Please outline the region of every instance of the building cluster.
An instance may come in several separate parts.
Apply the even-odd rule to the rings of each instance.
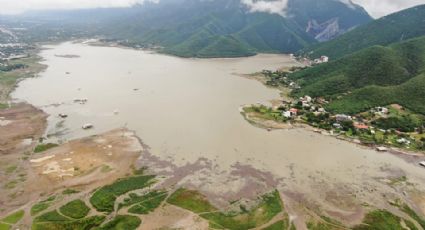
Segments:
[[[5,65],[5,62],[12,60],[23,58],[28,56],[27,52],[29,48],[30,48],[28,44],[22,43],[0,43],[0,63],[4,63],[2,64]]]
[[[306,57],[298,57],[290,56],[292,57],[303,64],[308,66],[320,64],[329,62],[329,60],[330,60],[328,56],[322,56],[319,58],[313,59],[313,60]]]

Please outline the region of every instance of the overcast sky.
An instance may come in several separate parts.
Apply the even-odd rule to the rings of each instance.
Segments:
[[[37,9],[66,9],[79,8],[102,7],[124,7],[134,5],[132,4],[143,2],[143,0],[0,0],[0,14],[13,14],[22,12],[26,10]],[[369,13],[374,17],[379,17],[419,4],[425,4],[425,0],[351,0],[354,2],[364,6]],[[285,2],[288,0],[277,0],[280,1]],[[248,2],[253,0],[243,0]],[[263,6],[262,7],[267,7],[267,5]],[[277,5],[278,8],[281,5]]]

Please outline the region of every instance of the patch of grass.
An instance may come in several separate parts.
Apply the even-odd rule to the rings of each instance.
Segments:
[[[393,230],[403,230],[405,229],[401,224],[402,219],[399,217],[385,210],[376,210],[369,212],[365,217],[362,224],[354,227],[353,229],[356,230],[380,230],[384,229]]]
[[[209,222],[209,228],[212,229],[225,229],[225,228],[215,223],[211,222]]]
[[[71,219],[60,214],[55,210],[43,214],[39,216],[34,219],[34,222],[55,222],[70,221]]]
[[[99,211],[104,212],[113,212],[114,208],[115,201],[117,197],[131,191],[144,188],[150,185],[154,176],[150,175],[146,176],[138,176],[130,177],[118,180],[110,185],[105,186],[99,189],[94,193],[90,199],[90,203]]]
[[[261,201],[258,205],[250,210],[246,210],[241,213],[228,213],[216,212],[201,214],[201,218],[202,217],[223,227],[229,229],[241,230],[246,229],[254,228],[262,225],[268,222],[275,216],[283,210],[283,205],[279,194],[276,190],[273,192],[262,196]]]
[[[12,166],[8,166],[5,171],[6,174],[10,174],[16,171],[17,167],[17,165],[10,165]]]
[[[41,201],[44,202],[51,202],[55,200],[57,198],[55,197],[57,196],[53,195],[47,198],[48,199]]]
[[[141,223],[141,219],[135,216],[125,215],[119,215],[114,218],[114,219],[100,227],[98,230],[135,230]]]
[[[282,116],[282,111],[278,110],[275,110],[269,107],[262,105],[252,105],[254,106],[246,107],[243,109],[244,113],[254,113],[256,117],[267,120],[272,120],[280,122],[286,122],[288,119]]]
[[[32,230],[89,230],[94,229],[102,224],[102,223],[105,219],[105,216],[93,216],[82,219],[76,220],[57,221],[51,222],[37,222],[33,223],[32,228]]]
[[[104,173],[106,173],[112,171],[112,168],[108,165],[103,165],[101,168],[101,172]]]
[[[0,223],[0,230],[10,230],[11,228],[11,226],[7,224],[3,223]]]
[[[418,229],[414,223],[408,220],[404,220],[405,223],[407,227],[411,230],[418,230]]]
[[[335,230],[340,229],[326,223],[320,222],[315,223],[313,222],[308,222],[307,225],[307,229],[312,230]]]
[[[421,227],[425,229],[425,219],[421,218],[415,211],[408,206],[409,205],[404,204],[404,205],[400,207],[400,211],[401,210],[407,214],[418,223]]]
[[[67,188],[68,189],[63,190],[62,193],[64,195],[68,195],[72,194],[79,193],[79,191]]]
[[[18,211],[9,215],[2,219],[0,220],[3,222],[9,224],[15,224],[21,220],[25,213],[23,210],[19,210],[21,211]]]
[[[181,188],[177,190],[167,199],[168,204],[169,203],[178,206],[196,213],[208,212],[212,212],[217,210],[215,207],[210,204],[205,196],[196,191],[184,189],[185,188]]]
[[[12,180],[8,182],[4,185],[5,190],[6,189],[11,189],[15,188],[18,183],[18,181],[16,180]]]
[[[161,191],[155,190],[140,196],[134,193],[130,193],[128,198],[125,198],[123,203],[121,203],[120,202],[118,210],[119,209],[122,207],[124,207],[131,206],[131,205],[139,203],[144,202],[151,199],[159,196],[163,196],[167,194],[167,192],[165,191]]]
[[[78,199],[69,202],[63,206],[59,209],[62,214],[68,217],[70,217],[76,219],[80,219],[85,217],[89,213],[90,209],[82,200]]]
[[[146,195],[145,194],[145,199],[141,202],[131,207],[128,211],[129,213],[140,214],[147,214],[155,209],[160,206],[167,196],[167,192],[158,192],[156,193],[150,193]]]
[[[288,223],[286,221],[282,220],[281,220],[279,221],[278,221],[271,225],[265,228],[262,229],[264,230],[284,230],[288,229]]]
[[[200,216],[208,220],[212,224],[220,228],[233,229],[248,229],[257,227],[268,222],[279,213],[283,211],[283,206],[278,191],[273,192],[262,196],[260,203],[255,207],[250,210],[244,210],[240,213],[226,213],[220,212],[213,206],[209,203],[205,196],[195,191],[185,189],[181,188],[174,192],[167,201],[169,203],[189,210],[196,213],[200,213]]]
[[[35,147],[34,152],[35,153],[39,153],[47,150],[58,146],[58,144],[52,143],[48,143],[44,144],[40,144]]]
[[[30,212],[31,216],[37,215],[39,213],[45,210],[49,207],[50,207],[50,204],[47,202],[40,202],[32,206]]]

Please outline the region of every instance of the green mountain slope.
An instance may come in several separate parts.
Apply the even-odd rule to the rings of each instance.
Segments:
[[[297,96],[306,95],[317,97],[321,96],[331,100],[328,108],[337,112],[354,113],[360,112],[375,106],[397,103],[419,113],[425,114],[425,36],[398,43],[386,47],[380,46],[376,46],[370,47],[346,56],[338,60],[316,66],[291,74],[290,78],[296,81],[301,85],[301,89],[294,91],[293,94]]]
[[[231,57],[252,55],[259,52],[292,53],[297,51],[317,42],[315,35],[333,26],[334,33],[329,34],[330,37],[339,35],[352,28],[370,21],[371,17],[358,5],[349,6],[337,0],[290,0],[288,4],[288,15],[284,17],[280,15],[261,12],[253,12],[239,0],[215,0],[211,1],[191,0],[167,0],[156,4],[150,3],[135,7],[123,16],[109,21],[100,28],[100,32],[109,38],[127,41],[132,44],[147,46],[163,47],[162,52],[185,57]],[[315,27],[315,30],[306,31],[312,22],[319,25],[331,20],[335,23],[329,26]],[[312,11],[311,4],[321,6]]]
[[[65,37],[88,37],[99,36],[106,39],[117,40],[126,45],[159,49],[159,51],[185,57],[225,57],[248,56],[260,52],[285,53],[293,53],[319,41],[329,40],[353,28],[373,20],[363,8],[346,0],[288,0],[287,13],[271,13],[254,11],[241,0],[163,0],[155,2],[149,1],[126,8],[109,8],[68,10],[38,11],[7,18],[11,20],[28,25],[27,37],[32,41],[39,41],[59,39]],[[47,33],[38,33],[43,30]]]
[[[425,26],[423,26],[425,22],[425,5],[421,5],[405,10],[401,11],[374,21],[359,27],[331,41],[311,46],[303,50],[302,53],[311,53],[311,56],[315,58],[324,55],[331,57],[333,59],[339,58],[359,50],[375,45],[381,45],[385,46],[397,42],[425,35]]]

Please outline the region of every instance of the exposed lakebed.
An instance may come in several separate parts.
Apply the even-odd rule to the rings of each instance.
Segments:
[[[112,47],[99,47],[69,42],[48,46],[40,54],[48,68],[38,77],[22,81],[12,95],[13,99],[24,100],[42,109],[49,114],[47,134],[54,140],[64,141],[99,133],[125,126],[134,131],[150,149],[150,155],[141,157],[140,164],[148,166],[152,171],[175,178],[168,183],[176,182],[194,187],[220,200],[231,200],[245,195],[250,196],[276,187],[294,200],[305,200],[322,205],[326,209],[339,210],[345,214],[356,213],[356,206],[363,202],[372,202],[379,207],[385,205],[386,201],[382,194],[398,195],[405,190],[393,190],[387,182],[389,179],[405,176],[412,185],[408,191],[425,190],[425,169],[394,155],[372,151],[340,140],[301,129],[267,131],[253,126],[243,119],[239,110],[242,105],[259,102],[266,103],[279,97],[279,91],[268,88],[257,82],[238,76],[263,70],[296,65],[288,56],[267,54],[244,58],[226,59],[185,59],[142,51]],[[94,129],[88,130],[80,129],[86,123],[94,124]],[[86,99],[86,104],[75,103],[73,99]],[[68,114],[66,119],[58,118],[59,113]],[[62,55],[74,55],[79,58],[63,58]]]

